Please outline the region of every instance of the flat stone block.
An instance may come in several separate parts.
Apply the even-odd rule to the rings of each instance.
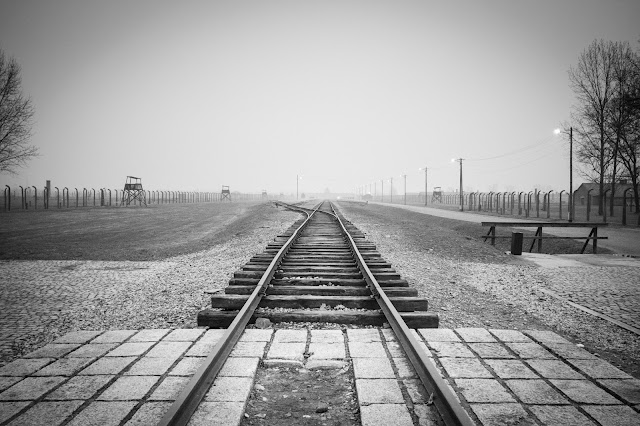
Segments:
[[[263,361],[263,366],[266,368],[276,368],[274,367],[283,368],[304,368],[303,360],[285,359],[274,358],[270,358]]]
[[[168,358],[152,358],[145,356],[132,365],[130,369],[124,375],[133,375],[137,376],[150,375],[160,376],[166,373],[176,360],[174,357]]]
[[[353,358],[370,358],[374,357],[379,358],[387,358],[386,352],[380,341],[367,342],[351,341],[350,339],[348,343],[350,356]]]
[[[244,342],[269,342],[271,339],[274,330],[268,329],[246,329],[243,333],[239,341]]]
[[[469,347],[478,354],[481,358],[486,359],[504,359],[515,358],[505,347],[498,343],[469,343]]]
[[[46,397],[47,400],[84,400],[89,399],[115,377],[114,375],[93,375],[91,376],[76,376],[72,378]]]
[[[371,379],[389,378],[394,380],[395,375],[390,361],[386,358],[353,358],[354,375],[356,379],[366,378]]]
[[[56,360],[52,358],[35,358],[33,359],[18,359],[0,368],[0,376],[26,376],[32,374],[47,365]]]
[[[138,331],[136,330],[114,330],[110,331],[106,331],[92,341],[92,343],[122,343]]]
[[[76,332],[71,332],[64,335],[55,340],[53,343],[72,343],[83,344],[89,341],[102,333],[102,331],[74,331]]]
[[[205,401],[214,402],[244,402],[248,399],[253,383],[253,377],[217,377],[209,390],[205,396]]]
[[[256,373],[260,359],[257,357],[248,358],[232,357],[227,359],[218,376],[225,377],[254,377]]]
[[[169,373],[170,376],[190,376],[195,374],[199,368],[206,358],[204,357],[183,357],[178,363]]]
[[[258,357],[262,358],[264,355],[264,350],[266,346],[267,342],[238,342],[235,346],[231,353],[231,357]]]
[[[383,328],[381,331],[385,340],[388,342],[395,342],[397,341],[397,337],[395,333],[392,329],[388,328]],[[416,329],[412,329],[413,332]]]
[[[415,404],[426,404],[429,399],[429,395],[422,383],[419,379],[404,379],[403,382],[411,400]]]
[[[454,330],[461,336],[464,341],[469,342],[474,342],[493,343],[497,340],[491,335],[487,329],[481,328],[458,328]]]
[[[570,366],[559,360],[527,360],[528,364],[539,374],[544,378],[567,379],[575,379],[577,380],[584,379],[584,376],[574,370]]]
[[[622,379],[606,379],[602,380],[598,380],[599,383],[607,388],[630,404],[640,404],[640,380],[636,379],[620,380]]]
[[[164,337],[163,341],[175,341],[192,342],[198,339],[201,335],[205,333],[206,329],[200,328],[194,328],[192,329],[177,329],[173,330],[165,337]]]
[[[136,357],[105,357],[97,360],[79,373],[79,375],[113,375],[118,374],[135,360],[136,360]]]
[[[88,344],[84,345],[73,351],[68,354],[67,357],[95,358],[102,356],[117,346],[117,344]]]
[[[489,331],[500,340],[504,342],[515,342],[530,343],[531,339],[519,331],[515,330],[489,329]]]
[[[145,426],[158,424],[159,422],[169,409],[172,403],[173,402],[146,402],[138,409],[134,415],[124,426]]]
[[[2,391],[10,387],[16,383],[23,379],[23,377],[21,376],[6,376],[4,377],[0,377],[0,391]]]
[[[67,378],[65,377],[54,376],[48,377],[27,377],[1,393],[0,394],[0,401],[36,400],[57,386]]]
[[[101,401],[94,401],[77,415],[68,425],[73,426],[118,426],[121,422],[138,403],[134,401],[111,401],[107,402]]]
[[[469,403],[489,403],[512,402],[516,402],[513,398],[501,384],[497,380],[491,379],[455,379],[455,384],[460,390],[462,394]]]
[[[307,330],[305,329],[300,330],[296,329],[281,329],[276,331],[273,341],[274,343],[278,342],[285,343],[302,342],[306,343],[307,339]]]
[[[276,342],[274,341],[271,346],[267,355],[267,359],[287,359],[292,360],[303,361],[306,344],[306,342]]]
[[[138,356],[144,353],[153,346],[154,342],[134,342],[130,343],[124,343],[114,349],[104,356],[112,357],[129,356]]]
[[[198,342],[217,343],[224,335],[226,331],[226,329],[208,329],[210,330],[206,330],[205,334],[198,340]],[[247,331],[246,329],[245,332]]]
[[[403,404],[404,400],[398,383],[395,379],[356,379],[356,386],[358,398],[360,405],[377,404]]]
[[[573,344],[557,343],[552,342],[550,343],[545,343],[545,346],[560,357],[568,359],[599,359],[595,356],[584,349],[580,348]]]
[[[190,421],[189,426],[238,426],[242,420],[245,404],[245,402],[215,402],[203,401],[199,406]]]
[[[60,358],[81,346],[78,344],[52,344],[54,343],[46,345],[24,356],[24,358]]]
[[[590,360],[584,360],[572,359],[568,362],[570,363],[592,378],[601,379],[632,379],[633,377],[605,361],[600,359]]]
[[[574,401],[578,403],[593,404],[621,404],[621,402],[598,387],[587,380],[572,380],[550,379],[551,383],[559,389],[567,396]]]
[[[154,346],[145,356],[150,357],[165,358],[178,357],[184,353],[191,345],[191,342],[175,341],[161,341]]]
[[[34,373],[35,376],[70,376],[76,373],[94,360],[90,358],[61,358]]]
[[[0,402],[0,422],[4,422],[20,411],[31,403],[30,401],[20,401],[18,402]]]
[[[168,329],[145,329],[138,331],[139,332],[130,338],[129,342],[156,342],[163,338],[170,330]]]
[[[361,419],[362,426],[386,426],[390,425],[399,426],[412,426],[413,424],[412,420],[407,408],[404,404],[373,404],[360,407]]]
[[[168,376],[164,379],[151,395],[148,400],[151,401],[163,400],[168,401],[172,401],[176,399],[182,390],[186,385],[190,379],[189,377]]]
[[[344,345],[344,336],[342,330],[311,330],[311,344],[316,343],[339,343]]]
[[[450,329],[433,329],[429,328],[427,329],[418,329],[419,332],[424,338],[427,342],[459,342],[460,338]]]
[[[418,420],[418,426],[433,426],[438,424],[439,418],[440,416],[434,404],[429,405],[423,404],[415,404],[413,408],[415,414]]]
[[[158,376],[124,376],[119,378],[97,398],[100,400],[119,401],[130,400],[137,400],[142,399],[145,395],[158,380]]]
[[[216,343],[212,343],[208,342],[198,341],[189,349],[185,355],[187,357],[206,357],[212,352],[216,345]]]
[[[399,343],[395,342],[388,342],[388,340],[386,344],[390,355],[394,358],[397,358],[406,356],[406,355]],[[424,346],[424,342],[419,342],[422,343]]]
[[[560,343],[571,344],[571,342],[551,331],[539,330],[525,330],[524,333],[532,338],[537,341],[544,343]]]
[[[520,400],[526,404],[569,404],[568,400],[561,395],[544,381],[542,380],[507,380],[506,383],[509,388],[517,395]]]
[[[311,342],[309,348],[310,358],[315,359],[344,359],[346,356],[345,346],[343,341],[339,343]]]
[[[404,357],[397,357],[392,358],[394,363],[397,370],[398,377],[402,379],[417,378],[417,374],[409,359],[403,356]]]
[[[347,364],[343,361],[333,360],[324,360],[320,359],[318,360],[308,360],[306,364],[305,368],[309,370],[331,370],[344,368]]]
[[[480,361],[474,358],[441,358],[440,360],[448,375],[453,378],[493,378],[493,376],[480,362]]]
[[[348,342],[361,342],[366,343],[377,342],[381,342],[382,338],[380,334],[379,329],[375,328],[369,329],[347,329],[347,338]]]
[[[582,408],[604,426],[636,426],[640,424],[640,414],[627,406],[582,406]]]
[[[501,379],[514,379],[518,378],[525,379],[531,379],[538,378],[538,376],[520,360],[511,360],[489,359],[485,361]]]
[[[536,343],[527,343],[509,342],[504,343],[519,356],[524,359],[556,359],[556,357],[540,345]]]
[[[536,425],[535,420],[530,417],[520,404],[514,403],[502,403],[498,404],[471,404],[471,408],[483,425],[490,426],[506,425],[531,426]]]
[[[451,342],[441,342],[436,341],[432,342],[428,342],[435,355],[439,357],[448,357],[471,358],[475,358],[475,356],[463,343]]]
[[[26,426],[46,424],[48,426],[54,426],[59,425],[81,405],[82,405],[83,401],[58,401],[56,402],[39,402],[15,420],[11,422],[11,426],[17,426],[22,425]]]
[[[581,426],[596,425],[592,421],[574,407],[570,406],[534,405],[533,405],[528,407],[545,425],[552,426]]]

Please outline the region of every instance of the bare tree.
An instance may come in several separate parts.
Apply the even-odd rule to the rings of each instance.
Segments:
[[[31,133],[34,110],[30,99],[23,97],[21,87],[20,67],[13,58],[6,59],[4,52],[0,49],[0,173],[5,172],[16,175],[18,167],[22,167],[32,158],[38,155],[38,148],[29,144]]]

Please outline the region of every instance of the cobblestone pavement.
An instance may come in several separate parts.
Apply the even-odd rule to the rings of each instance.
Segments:
[[[0,368],[0,424],[59,425],[154,425],[161,418],[222,335],[225,330],[185,329],[146,329],[142,330],[83,331],[69,333],[54,342]],[[414,336],[422,346],[428,358],[459,398],[471,419],[478,425],[516,424],[523,425],[640,425],[640,382],[592,354],[552,332],[460,328],[413,330]],[[251,394],[269,397],[269,382],[257,386],[255,380],[258,368],[292,368],[301,374],[312,369],[331,369],[351,373],[360,409],[361,422],[365,426],[434,424],[435,414],[427,393],[390,329],[368,328],[364,329],[328,330],[284,329],[246,330],[192,419],[192,425],[239,425]],[[329,406],[325,413],[311,412],[303,416],[311,422],[327,422],[333,409]]]

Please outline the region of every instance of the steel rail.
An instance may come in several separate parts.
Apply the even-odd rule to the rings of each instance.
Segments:
[[[366,282],[372,292],[391,327],[395,333],[398,340],[406,353],[427,391],[431,393],[433,401],[446,425],[474,426],[475,423],[461,405],[456,396],[442,377],[436,367],[419,346],[418,342],[375,278],[364,260],[353,239],[335,210],[332,203],[332,209],[349,242],[352,252]]]
[[[221,339],[199,368],[158,424],[160,426],[186,426],[215,379],[220,370],[239,339],[266,291],[267,286],[275,274],[278,265],[300,233],[304,229],[320,206],[319,204],[310,214],[301,208],[290,207],[307,214],[307,218],[289,238],[270,263],[251,295],[228,328]]]

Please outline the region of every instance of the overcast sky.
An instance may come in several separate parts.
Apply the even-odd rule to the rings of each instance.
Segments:
[[[146,189],[219,191],[222,184],[243,192],[295,192],[296,174],[301,175],[300,192],[347,191],[374,181],[379,194],[381,180],[393,177],[396,190],[402,192],[400,175],[407,174],[408,191],[424,190],[423,165],[429,168],[429,187],[457,188],[460,167],[450,159],[463,157],[465,190],[497,190],[568,189],[568,145],[552,131],[568,118],[573,100],[566,71],[593,39],[628,40],[636,50],[640,36],[640,0],[488,1],[178,1],[0,0],[0,47],[22,66],[23,88],[37,109],[33,140],[42,154],[17,176],[0,175],[0,184],[44,186],[46,178],[56,187],[122,187],[127,175],[140,176]]]

